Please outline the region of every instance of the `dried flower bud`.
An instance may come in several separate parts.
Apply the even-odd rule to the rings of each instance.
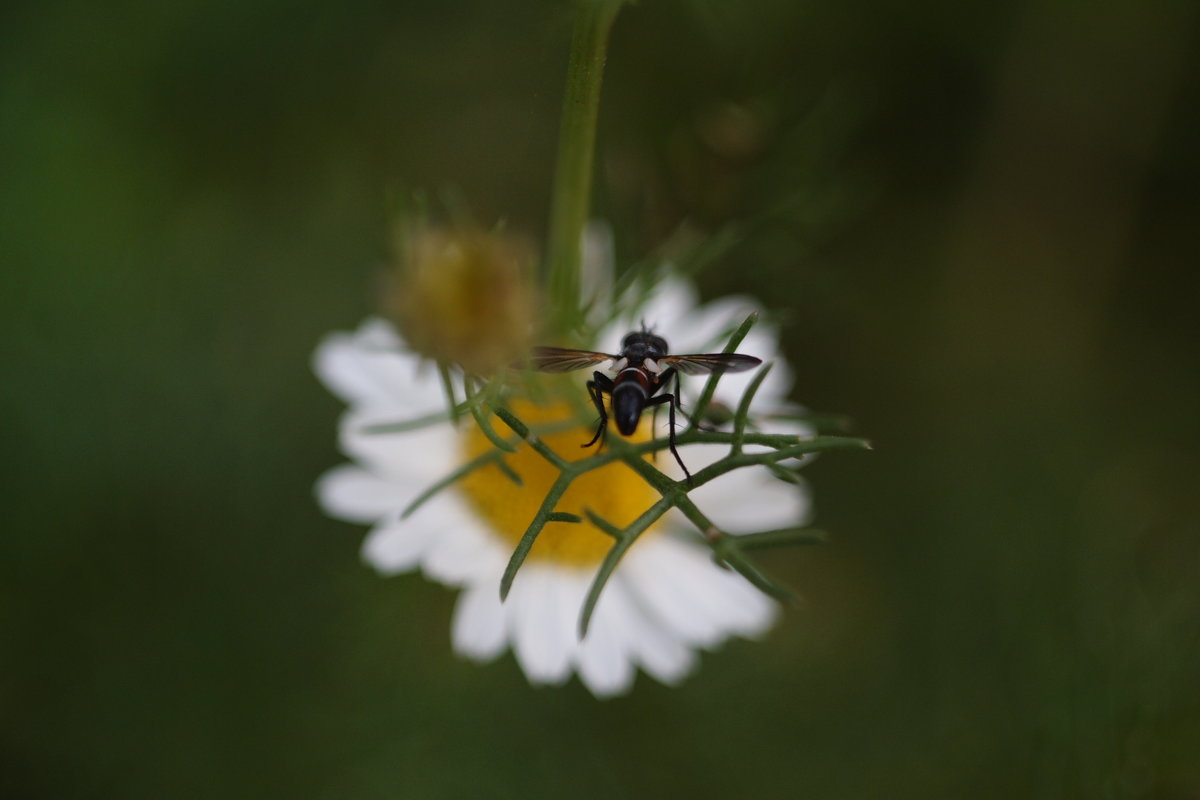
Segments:
[[[384,294],[384,312],[395,320],[413,349],[428,357],[456,363],[472,374],[487,375],[521,357],[528,349],[535,304],[530,275],[534,261],[533,248],[524,239],[511,235],[473,230],[436,229],[425,225],[411,225],[403,231],[398,265]]]

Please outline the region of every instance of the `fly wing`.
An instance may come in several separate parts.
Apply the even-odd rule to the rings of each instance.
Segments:
[[[529,360],[532,367],[540,371],[552,373],[563,373],[573,371],[595,365],[607,360],[617,360],[617,356],[599,352],[544,346],[539,346],[532,349]]]
[[[687,375],[745,371],[762,363],[760,358],[741,354],[719,353],[717,354],[701,354],[669,355],[658,359],[659,363],[675,369],[680,373]]]

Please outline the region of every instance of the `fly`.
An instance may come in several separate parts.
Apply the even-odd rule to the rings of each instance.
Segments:
[[[587,384],[588,393],[600,416],[596,434],[582,447],[588,447],[605,440],[608,418],[602,395],[609,394],[613,414],[619,432],[625,436],[633,435],[645,408],[668,404],[670,418],[669,449],[691,484],[692,477],[676,449],[675,414],[680,408],[679,376],[744,371],[761,364],[761,359],[749,355],[727,353],[670,355],[666,340],[646,330],[630,332],[624,337],[619,354],[551,347],[534,347],[529,361],[536,370],[553,373],[563,373],[588,367],[610,360],[617,377],[612,378],[597,369]],[[674,380],[674,392],[663,391]]]

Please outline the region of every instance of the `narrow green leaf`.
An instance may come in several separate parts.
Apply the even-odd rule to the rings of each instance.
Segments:
[[[846,449],[869,450],[873,449],[869,440],[851,437],[829,436],[820,436],[801,441],[796,444],[780,448],[776,452],[761,454],[767,457],[763,463],[767,463],[824,451]]]
[[[607,553],[590,587],[584,602],[579,622],[579,639],[586,637],[590,622],[601,592],[622,558],[634,541],[631,537],[625,537],[617,540]]]
[[[706,408],[711,401],[718,382],[721,377],[721,373],[714,373],[708,379],[697,402],[692,409],[693,421],[691,428],[699,424],[699,420],[703,419]],[[755,311],[747,317],[731,335],[723,352],[728,353],[733,353],[759,318]]]
[[[795,459],[811,453],[839,449],[871,449],[867,440],[842,437],[818,437],[808,440],[799,441],[792,435],[783,439],[795,443],[787,445],[771,444],[779,449],[765,452],[729,454],[710,465],[694,473],[691,488],[699,487],[733,470],[752,465],[768,465],[789,459]],[[690,443],[694,441],[719,441],[719,438],[710,439],[708,435],[701,436],[688,434],[686,439],[681,439],[681,443]],[[744,441],[758,443],[768,443],[756,437],[752,438],[748,433]],[[724,441],[731,441],[731,436],[725,435]]]
[[[464,389],[467,395],[468,407],[471,414],[480,430],[494,446],[506,452],[513,453],[517,451],[517,447],[512,443],[504,439],[497,434],[487,417],[485,410],[481,406],[480,395],[472,390],[471,381],[468,377],[464,382]]]
[[[589,521],[603,532],[616,539],[622,538],[623,534],[622,530],[598,515],[598,514],[588,507],[585,511],[585,513]]]
[[[794,545],[806,545],[823,543],[828,540],[828,535],[825,531],[813,528],[799,527],[794,527],[747,534],[730,535],[725,538],[738,549],[743,551]]]
[[[362,426],[359,430],[366,434],[378,434],[399,433],[422,428],[434,424],[448,421],[468,410],[469,400],[457,405],[452,412],[448,410],[442,410],[417,417],[392,423],[380,423]]]
[[[503,457],[497,457],[495,460],[496,465],[516,486],[520,487],[524,485],[520,475],[507,462]]]
[[[812,427],[819,433],[844,435],[850,433],[854,427],[854,419],[848,415],[843,414],[803,411],[798,413],[786,413],[769,414],[760,418],[760,421],[789,421],[802,423]]]
[[[518,571],[524,562],[538,535],[548,521],[556,505],[574,478],[574,474],[561,473],[549,490],[533,519],[516,546],[507,565],[500,584],[500,596],[502,601],[506,599],[511,589],[512,583]]]
[[[742,449],[749,410],[754,397],[774,364],[768,363],[760,369],[744,392],[734,416],[734,423],[733,440],[731,446],[731,453],[740,453]]]
[[[794,471],[776,463],[767,463],[767,467],[775,477],[785,482],[798,485],[802,482],[798,474]]]
[[[794,593],[786,587],[772,580],[747,558],[736,550],[730,550],[723,558],[724,562],[748,580],[755,586],[765,593],[781,601],[790,602],[795,599]]]
[[[470,412],[480,430],[491,443],[496,447],[506,452],[513,453],[517,452],[517,447],[513,444],[505,440],[498,435],[486,417],[486,414],[477,406],[471,406]]]
[[[581,639],[585,637],[593,614],[601,592],[622,558],[641,533],[666,512],[673,504],[665,496],[648,509],[624,530],[620,531],[592,512],[587,512],[590,520],[604,531],[618,538],[603,560],[590,587],[582,608],[579,623],[579,635]]]
[[[401,513],[400,518],[405,520],[421,506],[440,491],[477,469],[489,463],[500,461],[500,452],[492,450],[485,453],[463,464],[418,494],[405,508]]]
[[[456,425],[461,415],[458,406],[449,365],[446,361],[438,361],[437,366],[443,389],[447,399],[450,412],[451,421]]]
[[[699,509],[686,492],[680,490],[672,495],[675,506],[697,529],[710,545],[719,541],[723,535],[711,520]]]
[[[578,515],[568,512],[554,511],[547,515],[547,522],[581,523],[584,519]]]
[[[511,429],[519,436],[523,439],[527,439],[530,434],[529,428],[522,422],[509,410],[503,407],[496,407],[493,412]]]
[[[565,460],[536,435],[509,410],[502,407],[496,407],[493,412],[515,432],[536,452],[556,467],[561,472],[587,470],[578,466],[584,462],[577,462],[573,465]]]
[[[627,457],[623,459],[625,464],[635,471],[649,484],[661,494],[666,495],[679,491],[678,487],[685,481],[676,481],[660,470],[649,461],[641,457]]]

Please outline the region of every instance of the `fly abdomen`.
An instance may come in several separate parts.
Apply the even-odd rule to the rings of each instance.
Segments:
[[[637,382],[624,382],[614,387],[611,394],[613,415],[620,433],[625,436],[633,434],[637,427],[643,409],[648,398],[648,392]]]

